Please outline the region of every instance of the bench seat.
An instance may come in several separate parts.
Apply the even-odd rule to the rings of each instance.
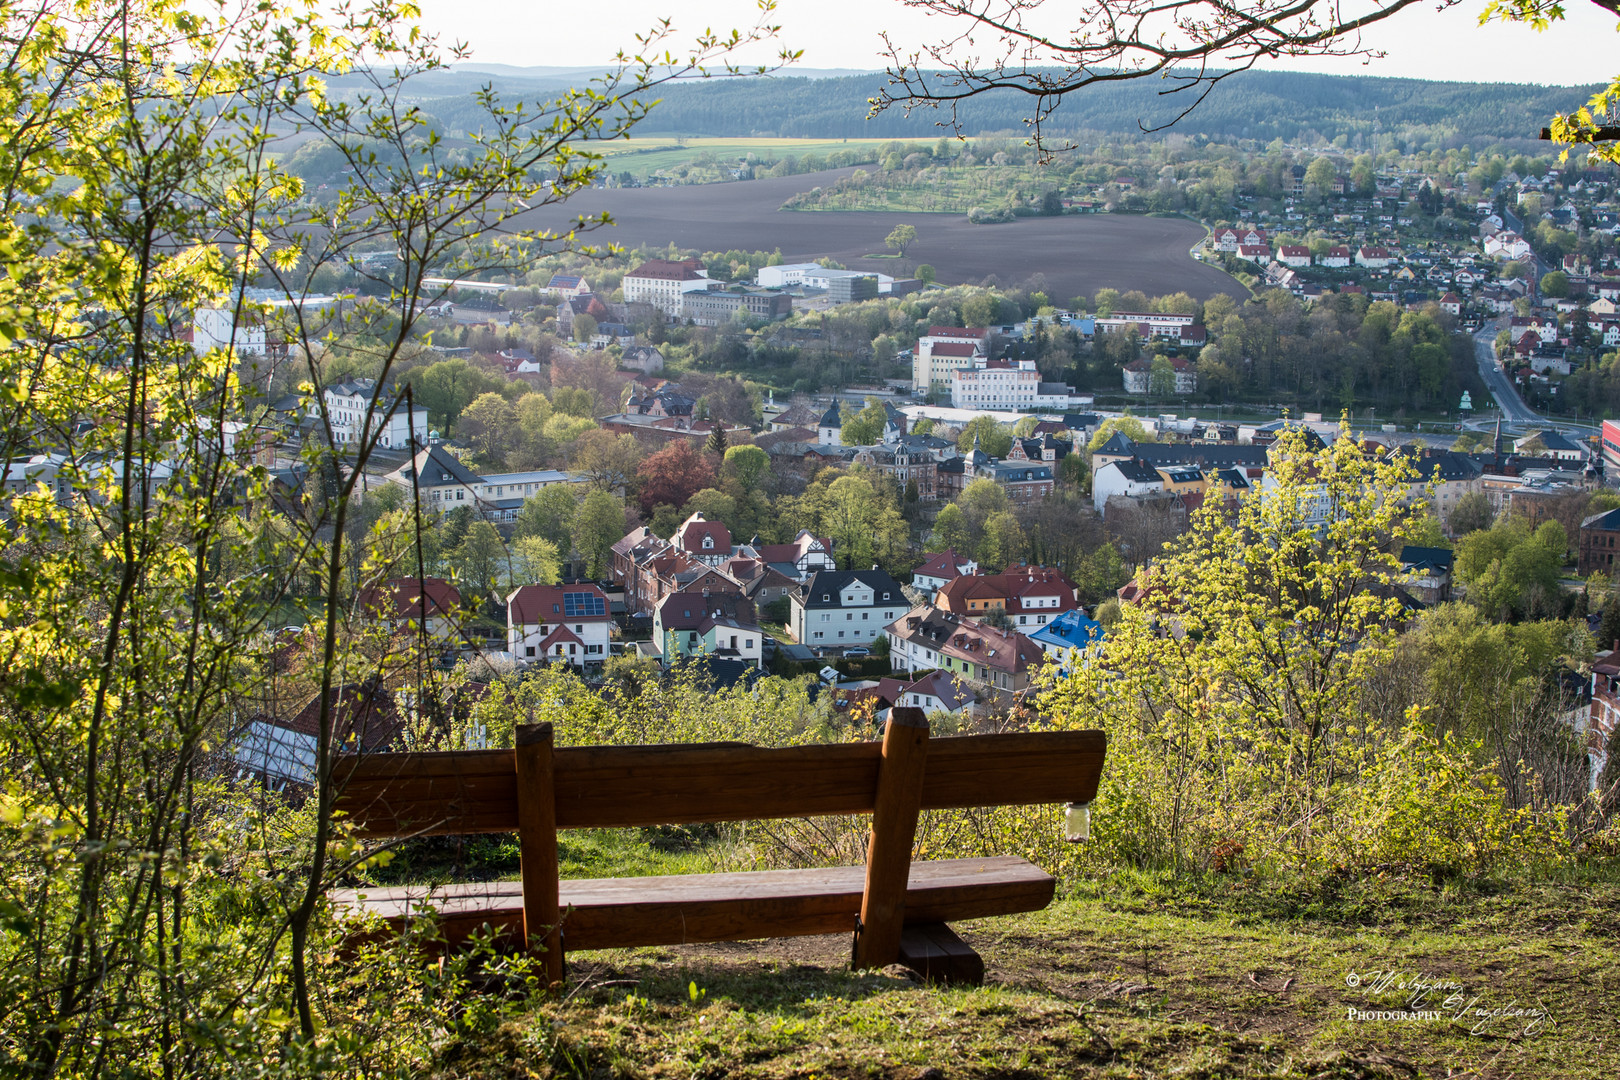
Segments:
[[[560,884],[564,947],[569,950],[652,946],[853,932],[862,903],[867,868],[855,867],[620,878],[562,880]],[[1040,910],[1052,902],[1056,880],[1022,857],[999,857],[912,862],[908,878],[904,912],[906,924],[927,924]],[[457,944],[484,925],[520,937],[524,923],[521,881],[332,890],[328,895],[339,914],[380,916],[394,931],[402,930],[416,912],[429,905],[438,912],[446,942]]]

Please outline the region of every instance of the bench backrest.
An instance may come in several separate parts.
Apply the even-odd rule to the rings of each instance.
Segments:
[[[872,813],[876,804],[882,743],[865,742],[766,748],[737,743],[556,748],[553,752],[554,802],[557,828],[622,827]],[[511,832],[518,830],[518,784],[512,749],[409,754],[377,754],[339,759],[334,770],[337,804],[363,837]],[[929,740],[919,810],[1093,801],[1107,748],[1102,731],[1073,731],[947,737]]]
[[[865,884],[853,952],[857,967],[880,967],[896,960],[917,818],[921,810],[1061,802],[1090,803],[1096,794],[1106,749],[1106,735],[1093,731],[984,735],[930,740],[926,717],[919,708],[892,708],[882,741],[769,748],[738,744],[555,748],[551,724],[520,726],[514,750],[372,755],[339,759],[333,770],[338,793],[335,805],[364,837],[511,832],[519,834],[525,941],[541,944],[550,982],[562,980],[563,912],[559,905],[557,830],[564,828],[618,827],[871,813]],[[769,928],[751,923],[750,933]]]

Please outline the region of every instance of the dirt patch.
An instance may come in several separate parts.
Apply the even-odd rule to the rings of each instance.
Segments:
[[[1189,249],[1206,234],[1202,226],[1184,219],[1113,215],[1077,215],[1023,218],[1001,225],[970,225],[964,215],[873,212],[804,212],[779,209],[790,195],[833,181],[850,170],[732,183],[663,188],[592,190],[578,194],[565,207],[539,210],[520,219],[525,227],[567,228],[576,218],[608,213],[617,224],[592,235],[591,242],[660,247],[669,244],[706,251],[779,249],[789,263],[829,257],[853,268],[904,276],[923,263],[934,266],[942,284],[978,283],[992,276],[1010,288],[1040,274],[1051,297],[1060,302],[1107,287],[1123,291],[1138,289],[1151,296],[1184,291],[1202,300],[1219,293],[1242,297],[1247,292],[1227,274],[1190,258]],[[903,259],[865,257],[883,248],[886,235],[901,222],[914,225],[918,235]]]

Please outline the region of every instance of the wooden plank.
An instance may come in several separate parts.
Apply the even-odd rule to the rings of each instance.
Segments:
[[[904,919],[907,885],[929,743],[929,724],[920,708],[893,707],[886,722],[875,807],[869,841],[861,915],[854,946],[854,965],[857,969],[885,966],[896,961]]]
[[[643,878],[565,880],[560,884],[564,945],[568,951],[852,932],[861,906],[865,877],[863,866],[820,869],[686,875]],[[1039,910],[1051,902],[1056,881],[1024,858],[1004,857],[920,862],[911,867],[905,905],[907,921],[938,922]],[[438,888],[405,887],[334,890],[328,896],[339,913],[373,913],[399,929],[424,902],[441,912],[441,929],[453,945],[484,924],[521,938],[522,886],[517,882],[462,883]]]
[[[558,828],[621,827],[873,812],[882,747],[874,742],[780,748],[760,748],[731,744],[558,748],[554,753]],[[436,834],[515,831],[516,790],[508,751],[467,751],[442,754],[374,755],[339,761],[339,808],[348,812],[364,837],[415,831]],[[1103,732],[1076,731],[954,737],[932,740],[921,795],[922,809],[1093,801],[1107,748]],[[498,772],[490,755],[505,755],[504,773]]]
[[[553,774],[553,731],[551,723],[518,725],[513,752],[517,791],[523,908],[523,939],[529,949],[541,948],[548,986],[562,983],[564,976],[564,958],[560,933],[559,872]]]
[[[848,743],[780,748],[732,747],[636,747],[566,748],[558,751],[558,818],[560,827],[615,827],[794,817],[871,812],[881,751],[878,743]]]
[[[984,964],[980,955],[943,923],[914,923],[906,926],[900,939],[898,962],[914,971],[928,982],[955,985],[982,985],[984,978]]]

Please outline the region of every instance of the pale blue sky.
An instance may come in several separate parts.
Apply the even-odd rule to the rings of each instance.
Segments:
[[[1353,60],[1278,61],[1276,68],[1455,80],[1575,84],[1606,81],[1620,70],[1616,17],[1580,0],[1569,5],[1569,18],[1543,35],[1521,26],[1475,25],[1484,0],[1466,0],[1463,4],[1440,12],[1427,8],[1404,11],[1370,32],[1368,43],[1388,52],[1387,57],[1365,65]],[[682,41],[708,26],[720,29],[748,24],[758,15],[751,0],[611,0],[538,5],[517,0],[420,0],[427,28],[471,44],[476,61],[522,65],[579,65],[604,63],[620,48],[633,48],[634,34],[662,16],[671,17]],[[938,19],[929,19],[893,0],[780,0],[775,20],[782,25],[782,40],[806,51],[801,64],[814,68],[881,68],[878,32],[887,28],[896,38],[920,42],[940,35]]]

